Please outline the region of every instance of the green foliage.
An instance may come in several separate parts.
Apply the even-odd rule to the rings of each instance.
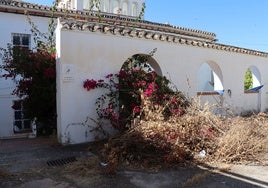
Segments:
[[[146,7],[146,4],[144,3],[143,2],[141,10],[137,18],[138,21],[141,20],[144,15]]]
[[[253,82],[252,71],[251,73],[250,69],[247,69],[244,80],[244,89],[247,90],[252,88],[253,86]]]
[[[25,112],[27,117],[31,119],[36,117],[38,121],[44,123],[44,125],[52,128],[52,129],[56,127],[56,74],[55,69],[56,65],[55,54],[53,53],[49,53],[48,50],[43,49],[39,49],[36,51],[31,51],[27,49],[23,49],[18,47],[14,47],[10,46],[8,49],[3,52],[4,56],[3,60],[4,64],[1,68],[6,71],[2,76],[6,78],[12,78],[17,85],[12,94],[18,97],[23,100],[24,108],[28,110]]]
[[[96,111],[100,119],[106,119],[110,121],[111,125],[121,131],[128,129],[133,123],[134,119],[150,119],[151,111],[158,109],[158,115],[167,119],[171,116],[180,116],[184,114],[186,108],[189,104],[184,95],[171,87],[171,82],[166,77],[158,75],[156,73],[150,65],[149,60],[153,54],[148,55],[138,54],[133,56],[126,61],[118,74],[108,74],[105,78],[100,80],[88,79],[84,81],[83,87],[89,91],[98,88],[102,88],[106,90],[96,101]]]
[[[48,134],[52,133],[53,129],[56,129],[56,69],[55,46],[55,37],[54,35],[55,25],[53,16],[56,4],[54,5],[52,10],[51,17],[47,33],[42,33],[32,21],[28,15],[27,16],[28,21],[31,26],[31,31],[36,47],[32,50],[18,46],[8,45],[7,49],[0,49],[2,55],[3,65],[0,67],[1,71],[1,77],[12,79],[16,84],[16,88],[14,89],[12,94],[23,100],[26,118],[33,119],[36,117],[39,125],[42,125],[42,134]]]

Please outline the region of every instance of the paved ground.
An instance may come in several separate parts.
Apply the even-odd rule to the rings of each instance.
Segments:
[[[50,188],[97,187],[102,188],[106,187],[125,188],[167,188],[189,187],[212,188],[243,188],[268,187],[268,166],[257,166],[231,165],[220,164],[219,168],[205,167],[181,167],[176,169],[170,170],[155,171],[151,170],[131,170],[121,169],[113,176],[107,176],[102,169],[98,163],[96,155],[87,149],[93,144],[84,144],[68,146],[62,146],[58,144],[54,138],[36,138],[34,139],[24,139],[0,140],[0,188]],[[75,157],[78,162],[72,163],[78,166],[80,161],[85,160],[92,161],[87,164],[87,173],[80,173],[84,170],[78,167],[79,171],[75,171],[75,166],[48,166],[47,162],[53,162],[58,159],[62,159],[61,162],[66,160],[71,157]]]

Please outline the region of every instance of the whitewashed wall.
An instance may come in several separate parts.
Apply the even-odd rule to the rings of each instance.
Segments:
[[[9,137],[16,136],[13,131],[14,112],[11,107],[13,102],[13,100],[17,100],[17,98],[11,94],[15,87],[15,85],[13,81],[9,79],[0,78],[0,138],[4,138]],[[31,27],[24,15],[16,14],[4,13],[0,12],[0,29],[1,33],[0,38],[0,48],[7,48],[7,44],[12,42],[11,32],[12,33],[32,34],[30,31]],[[40,31],[47,32],[49,19],[42,17],[31,17],[32,21],[36,24]],[[31,47],[34,47],[34,42],[32,37],[31,40]],[[2,63],[1,60],[2,60],[0,57],[0,63]]]
[[[179,90],[192,97],[196,97],[198,90],[198,72],[201,65],[205,62],[215,62],[220,68],[222,73],[224,90],[231,90],[231,95],[225,93],[222,99],[225,105],[239,113],[244,110],[250,110],[257,108],[258,104],[261,100],[261,110],[265,110],[268,106],[267,86],[268,76],[267,72],[268,68],[268,59],[263,57],[256,56],[205,48],[160,41],[136,38],[125,36],[96,32],[76,30],[61,29],[59,24],[56,37],[57,39],[57,85],[58,135],[60,142],[64,144],[71,143],[77,143],[94,140],[94,135],[88,133],[88,129],[77,124],[83,122],[88,116],[96,119],[95,105],[95,101],[102,91],[100,90],[86,91],[83,87],[83,81],[89,78],[99,79],[110,73],[117,73],[120,69],[125,60],[135,54],[143,53],[148,54],[152,49],[157,48],[154,58],[158,63],[164,75],[171,79],[177,86]],[[261,94],[244,94],[244,76],[247,68],[253,65],[261,72],[263,87]],[[72,73],[68,75],[63,72],[67,68],[71,68]],[[200,97],[215,102],[215,99],[211,96]],[[259,100],[256,95],[260,95]],[[90,125],[94,125],[93,121]]]

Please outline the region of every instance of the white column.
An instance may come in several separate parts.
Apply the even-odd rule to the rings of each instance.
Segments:
[[[75,0],[76,2],[76,10],[83,10],[83,0]]]

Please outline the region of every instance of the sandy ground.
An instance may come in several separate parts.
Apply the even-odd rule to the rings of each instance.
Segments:
[[[0,188],[45,188],[52,187],[50,188],[92,187],[105,188],[103,187],[154,188],[163,188],[167,187],[172,188],[182,187],[219,188],[243,188],[268,187],[268,166],[246,165],[237,165],[219,164],[196,166],[178,167],[174,169],[165,170],[147,169],[127,169],[123,168],[117,171],[115,175],[107,175],[107,171],[106,167],[101,165],[96,156],[94,151],[89,151],[89,147],[92,147],[93,143],[68,146],[62,146],[58,144],[54,138],[46,137],[47,138],[24,139],[0,140]],[[70,162],[69,164],[60,166],[50,166],[46,163],[57,160],[64,161],[74,156],[77,162]],[[85,169],[78,168],[81,162],[87,160],[87,165]]]

